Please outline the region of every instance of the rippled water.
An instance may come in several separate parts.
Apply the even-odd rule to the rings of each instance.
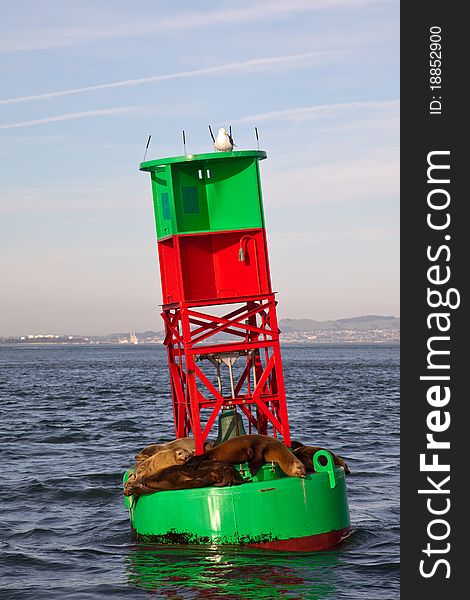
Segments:
[[[0,347],[0,453],[2,458],[0,598],[17,599],[175,598],[180,599],[207,598],[242,599],[259,598],[393,600],[399,597],[399,412],[398,387],[399,348],[371,346],[318,346],[282,348],[292,434],[306,443],[324,445],[347,458],[353,474],[347,479],[353,534],[334,550],[314,554],[290,554],[228,548],[216,550],[176,547],[148,547],[133,543],[121,492],[122,472],[131,465],[135,451],[154,440],[173,437],[165,351],[160,347],[143,346],[91,347]]]

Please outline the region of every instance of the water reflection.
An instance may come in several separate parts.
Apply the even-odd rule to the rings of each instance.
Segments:
[[[338,597],[334,572],[340,563],[336,552],[296,554],[288,553],[273,553],[227,546],[222,550],[197,547],[161,547],[139,544],[134,547],[126,558],[126,571],[129,585],[146,591],[159,597],[188,599],[209,598],[220,598],[237,600],[286,598],[319,600]]]

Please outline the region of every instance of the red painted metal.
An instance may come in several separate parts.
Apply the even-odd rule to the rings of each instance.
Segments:
[[[175,431],[178,438],[193,435],[196,443],[196,453],[202,453],[204,444],[221,410],[231,406],[239,407],[248,425],[248,430],[282,437],[286,444],[291,445],[281,359],[275,298],[272,291],[265,229],[261,228],[238,230],[214,231],[175,235],[158,240],[158,247],[164,305],[162,315],[166,328],[165,344],[167,348],[170,374]],[[225,382],[227,373],[230,377],[230,386]]]
[[[320,534],[285,540],[277,540],[261,543],[248,544],[248,546],[263,549],[282,551],[310,552],[326,550],[335,546],[347,537],[350,532],[350,528],[346,528],[335,531],[332,531]]]
[[[177,235],[159,241],[158,246],[163,300],[165,304],[182,301],[197,301],[272,293],[267,251],[266,234],[264,229],[243,230]],[[242,249],[244,260],[240,260],[240,251]]]
[[[162,315],[166,330],[165,344],[167,348],[170,373],[175,430],[177,438],[193,435],[196,443],[196,451],[199,455],[222,407],[237,406],[246,418],[249,430],[276,436],[281,435],[285,443],[290,446],[290,436],[279,340],[279,334],[274,293],[266,293],[195,301],[180,301],[164,305]],[[229,387],[221,388],[222,377],[218,381],[214,365],[224,360],[236,359],[239,365]]]

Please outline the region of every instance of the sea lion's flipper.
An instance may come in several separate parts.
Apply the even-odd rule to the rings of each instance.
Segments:
[[[338,462],[335,461],[335,464],[339,464],[338,465],[343,467],[345,472],[345,475],[349,475],[352,473],[351,472],[346,462],[342,456],[336,455],[336,457],[334,457],[338,459]]]
[[[214,486],[219,487],[238,485],[244,482],[240,474],[232,464],[228,463],[218,462],[220,463],[212,463],[217,464],[217,468],[212,471],[212,475],[214,483]]]
[[[190,469],[194,469],[198,468],[201,463],[205,460],[209,460],[209,458],[206,453],[200,455],[191,457],[185,464],[185,466],[189,467]]]
[[[236,479],[231,483],[226,485],[241,485],[248,482],[247,480],[243,479]]]
[[[151,493],[156,490],[148,487],[142,480],[140,480],[125,486],[124,493],[125,496],[138,496],[146,494]]]
[[[204,476],[197,476],[191,477],[186,477],[182,478],[178,481],[171,481],[167,489],[177,490],[178,489],[188,489],[197,488],[208,487],[213,485],[213,481],[209,478]]]
[[[227,476],[217,482],[213,482],[209,485],[213,485],[215,487],[224,487],[242,484],[246,482],[244,480],[240,480],[234,477]]]
[[[248,464],[252,478],[256,476],[260,469],[262,465],[262,461],[257,461],[251,460]]]

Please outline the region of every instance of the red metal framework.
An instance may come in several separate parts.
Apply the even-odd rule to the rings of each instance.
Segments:
[[[281,435],[285,443],[290,446],[290,436],[279,340],[279,334],[274,293],[198,301],[182,301],[164,305],[162,315],[166,331],[165,343],[168,354],[176,438],[184,437],[192,433],[196,443],[196,452],[200,454],[220,411],[225,407],[234,406],[239,407],[248,422],[249,432],[255,431],[266,435],[271,428],[273,436]],[[223,388],[222,368],[229,375],[230,389]],[[217,316],[219,306],[226,312]]]

